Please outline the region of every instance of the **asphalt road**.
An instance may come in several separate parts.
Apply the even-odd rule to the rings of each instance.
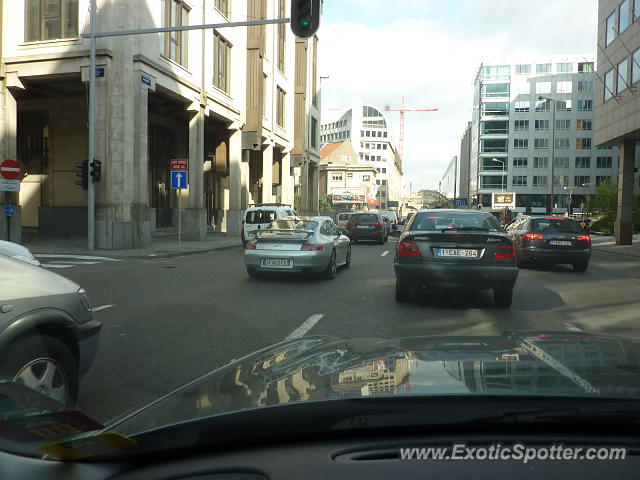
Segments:
[[[394,297],[393,249],[396,243],[391,239],[386,245],[354,244],[351,268],[341,270],[334,281],[288,275],[259,279],[249,278],[245,272],[241,250],[230,250],[164,259],[134,260],[81,265],[58,272],[89,289],[94,306],[113,305],[94,313],[104,324],[99,355],[90,373],[82,380],[79,407],[102,422],[139,408],[191,380],[246,354],[294,335],[329,335],[346,338],[369,336],[388,338],[422,335],[492,335],[514,330],[565,330],[615,334],[638,337],[637,321],[640,310],[640,259],[594,250],[591,266],[586,273],[574,273],[570,266],[520,270],[512,308],[505,310],[495,308],[491,291],[428,294],[409,304],[396,304]]]

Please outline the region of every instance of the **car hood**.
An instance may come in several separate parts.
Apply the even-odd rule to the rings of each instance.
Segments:
[[[112,427],[122,433],[131,435],[182,422],[240,411],[293,403],[351,398],[363,399],[383,395],[399,396],[416,395],[436,396],[449,395],[516,395],[571,396],[640,398],[640,342],[615,337],[563,332],[512,332],[492,337],[419,337],[390,340],[371,338],[344,340],[328,337],[311,337],[285,342],[266,348],[235,361],[190,383],[133,414],[112,423]]]
[[[0,254],[0,301],[21,299],[33,297],[52,295],[57,295],[77,292],[80,286],[66,278],[40,267],[18,260]]]
[[[32,255],[28,248],[16,243],[5,241],[0,240],[0,254],[34,265],[39,266],[40,262]]]

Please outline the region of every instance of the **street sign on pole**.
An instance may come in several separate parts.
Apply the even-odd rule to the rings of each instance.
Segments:
[[[188,169],[188,165],[189,161],[188,158],[180,158],[178,159],[170,159],[170,170],[173,171],[187,171]]]
[[[16,214],[16,207],[13,205],[6,205],[4,208],[4,212],[6,216],[10,217]]]
[[[19,192],[20,190],[20,183],[22,183],[18,180],[9,180],[2,178],[0,178],[0,191]]]
[[[184,171],[171,171],[171,189],[183,189],[187,188],[188,184],[188,172]]]
[[[16,160],[10,159],[4,159],[0,164],[0,176],[8,180],[15,180],[19,178],[21,173],[21,169],[20,164]]]

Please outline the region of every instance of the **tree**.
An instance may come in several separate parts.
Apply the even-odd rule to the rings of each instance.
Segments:
[[[332,203],[332,199],[331,195],[327,194],[324,194],[319,196],[319,210],[325,212],[335,212],[335,208],[333,204]]]
[[[604,214],[611,213],[615,213],[617,209],[617,186],[610,181],[607,181],[602,183],[597,187],[594,195],[588,199],[587,204],[588,205],[587,210],[596,213]]]

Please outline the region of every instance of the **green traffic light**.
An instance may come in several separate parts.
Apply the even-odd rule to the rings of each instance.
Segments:
[[[299,22],[302,27],[307,28],[309,27],[311,22],[306,18],[300,19],[300,22]]]

